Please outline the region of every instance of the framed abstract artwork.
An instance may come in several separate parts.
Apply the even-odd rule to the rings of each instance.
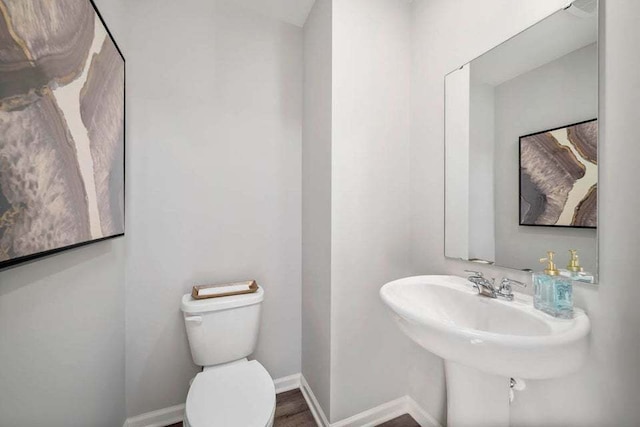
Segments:
[[[31,260],[67,249],[123,235],[125,230],[124,212],[125,190],[125,59],[91,0],[44,1],[40,0],[0,0],[0,268]]]
[[[597,119],[582,122],[520,137],[520,225],[529,226],[545,226],[583,228],[597,228],[598,144],[598,124]]]

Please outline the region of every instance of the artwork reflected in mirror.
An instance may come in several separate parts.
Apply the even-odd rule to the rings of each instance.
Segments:
[[[597,188],[598,182],[597,149],[597,138],[598,132],[597,119],[589,121],[520,137],[520,225],[589,228],[597,228]]]
[[[5,0],[0,17],[0,149],[0,268],[5,267],[70,248],[124,234],[124,58],[90,0],[43,1],[39,0]]]
[[[599,72],[597,7],[577,14],[574,6],[559,10],[515,36],[449,73],[445,78],[445,257],[527,271],[540,270],[539,258],[549,250],[558,253],[558,266],[565,269],[570,263],[569,250],[576,250],[587,281],[597,281],[598,215],[598,90]]]

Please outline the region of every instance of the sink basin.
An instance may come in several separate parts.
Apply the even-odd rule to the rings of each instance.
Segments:
[[[383,286],[380,292],[382,299],[393,311],[401,329],[421,346],[439,356],[491,374],[530,379],[552,378],[568,374],[579,369],[587,354],[590,322],[583,310],[575,309],[575,317],[569,320],[557,319],[534,309],[531,297],[517,294],[513,302],[479,296],[468,280],[454,276],[418,276],[393,281]]]
[[[508,425],[508,402],[510,378],[533,379],[553,378],[569,374],[579,369],[587,356],[590,322],[584,311],[576,308],[574,318],[567,320],[554,318],[535,309],[531,296],[516,294],[513,302],[479,296],[470,281],[456,276],[416,276],[393,281],[383,286],[380,291],[381,298],[392,311],[395,320],[403,332],[425,349],[445,359],[448,402],[448,425],[473,425],[473,417],[481,416],[487,421],[487,408],[493,408],[492,426]],[[484,394],[487,400],[479,399]]]

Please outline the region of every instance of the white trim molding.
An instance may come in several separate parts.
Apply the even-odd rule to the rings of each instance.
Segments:
[[[146,413],[133,417],[127,419],[124,424],[124,427],[163,427],[183,421],[185,407],[184,403],[170,407]]]
[[[373,427],[393,419],[407,413],[405,397],[401,397],[355,415],[332,424],[331,427]]]
[[[421,427],[442,427],[437,420],[422,408],[410,396],[404,396],[334,423],[330,423],[304,376],[299,373],[280,378],[274,380],[276,394],[296,389],[300,389],[318,426],[323,427],[372,427],[393,419],[404,414],[410,414]],[[183,421],[185,405],[181,404],[128,418],[122,427],[162,427]]]
[[[274,380],[276,394],[301,388],[301,374],[297,373],[289,376],[284,377]]]
[[[405,396],[407,413],[422,427],[442,427],[438,420],[429,413],[422,408],[414,399],[409,396]]]
[[[334,423],[330,423],[305,378],[301,375],[300,380],[302,393],[310,409],[315,420],[319,427],[373,427],[405,414],[409,414],[421,427],[442,427],[438,421],[431,415],[417,404],[410,396],[404,396]]]
[[[330,427],[330,424],[326,416],[314,394],[306,380],[302,374],[301,376],[301,386],[300,388],[303,395],[318,426],[321,427]]]

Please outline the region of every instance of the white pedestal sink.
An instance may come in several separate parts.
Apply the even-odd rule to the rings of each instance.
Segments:
[[[503,427],[509,426],[509,400],[510,378],[535,379],[555,378],[577,371],[585,360],[588,350],[589,319],[581,309],[575,309],[575,317],[569,320],[557,319],[534,309],[531,296],[517,294],[513,302],[479,296],[468,280],[454,276],[416,276],[393,281],[383,286],[380,291],[381,299],[390,307],[401,330],[421,346],[444,359],[447,389],[448,427],[482,426]]]

